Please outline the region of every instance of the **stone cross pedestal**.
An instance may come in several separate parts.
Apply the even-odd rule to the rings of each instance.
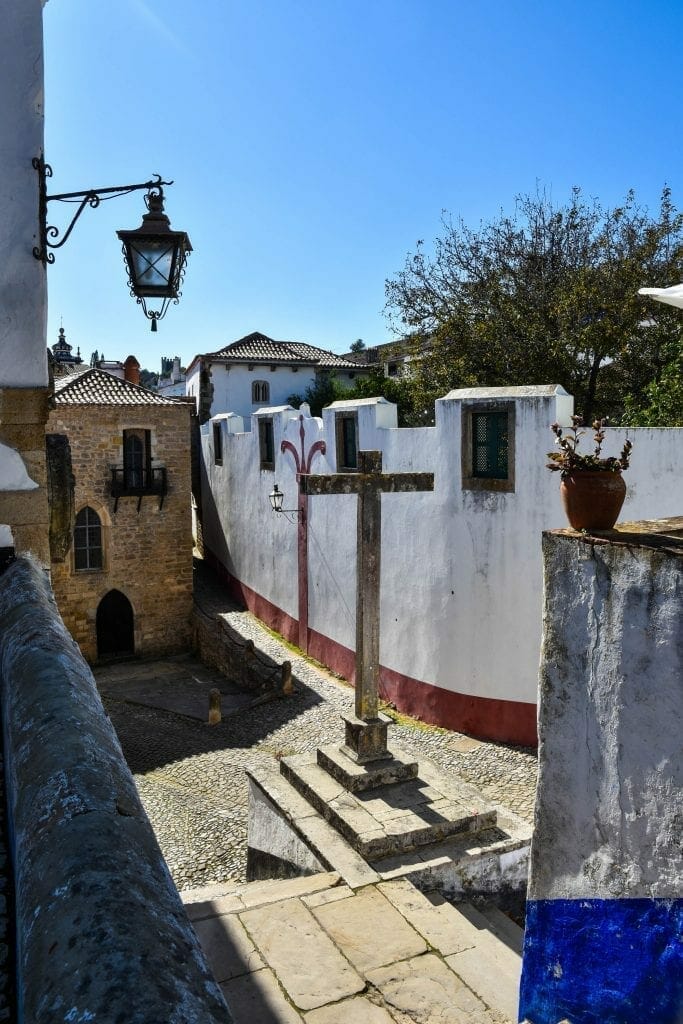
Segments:
[[[312,496],[339,494],[354,494],[358,495],[357,514],[357,578],[355,716],[345,717],[346,731],[344,753],[360,765],[392,757],[387,748],[387,729],[390,719],[379,714],[378,674],[379,669],[381,514],[381,493],[434,490],[434,477],[432,473],[382,473],[382,453],[378,451],[359,451],[358,456],[358,472],[308,476],[301,478],[302,493]]]

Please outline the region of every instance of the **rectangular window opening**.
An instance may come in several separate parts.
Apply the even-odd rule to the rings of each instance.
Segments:
[[[219,422],[213,424],[213,435],[214,457],[214,464],[218,465],[222,465],[223,461],[222,430],[222,424]]]
[[[472,440],[473,444],[472,461],[472,476],[491,479],[508,479],[508,411],[496,411],[494,412],[476,412],[472,414]]]
[[[494,407],[482,404],[477,406],[464,405],[462,411],[462,448],[461,452],[462,484],[464,489],[474,490],[515,491],[514,442],[515,416],[513,402],[505,402]]]
[[[350,414],[341,413],[336,416],[336,425],[337,466],[338,470],[356,471],[358,464],[358,430],[357,415],[355,412]]]
[[[259,428],[259,437],[260,469],[274,470],[274,445],[273,420],[269,418],[263,418],[258,420]]]

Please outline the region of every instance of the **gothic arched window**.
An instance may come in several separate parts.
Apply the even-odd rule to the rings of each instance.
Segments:
[[[76,515],[74,534],[74,565],[76,570],[80,571],[84,570],[101,569],[103,565],[102,527],[100,518],[93,508],[86,506]]]
[[[270,399],[269,382],[257,380],[252,383],[252,404],[267,403]]]

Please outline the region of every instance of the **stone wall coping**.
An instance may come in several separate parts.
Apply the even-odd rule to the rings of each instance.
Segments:
[[[664,519],[618,523],[612,531],[578,531],[568,528],[544,531],[544,536],[562,536],[593,545],[601,544],[661,549],[666,550],[671,554],[683,555],[683,516]]]
[[[19,1021],[82,1020],[105,1023],[119,1017],[135,1024],[228,1024],[232,1019],[190,925],[142,805],[112,725],[104,712],[92,674],[60,618],[45,574],[31,556],[20,556],[0,578],[0,693],[5,744],[10,847],[14,869],[16,916],[16,961]]]

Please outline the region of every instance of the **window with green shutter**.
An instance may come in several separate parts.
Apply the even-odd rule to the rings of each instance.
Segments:
[[[508,401],[463,403],[461,410],[461,462],[462,486],[464,490],[515,492],[515,403]]]
[[[477,478],[508,479],[508,411],[486,411],[472,413],[472,476]]]

